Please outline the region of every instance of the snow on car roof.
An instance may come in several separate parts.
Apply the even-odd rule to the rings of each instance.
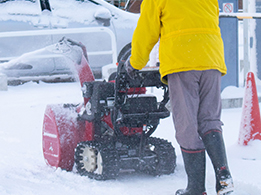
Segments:
[[[69,0],[49,0],[51,8],[51,12],[47,13],[47,10],[41,11],[41,7],[39,1],[19,0],[21,1],[7,1],[0,3],[0,21],[6,21],[10,20],[17,21],[22,21],[26,22],[29,21],[36,25],[37,21],[40,19],[34,16],[43,17],[48,17],[48,15],[53,17],[57,17],[70,20],[71,21],[87,24],[94,22],[94,15],[97,10],[100,6],[108,9],[111,11],[112,15],[118,17],[120,14],[120,18],[124,20],[129,18],[130,14],[133,16],[135,14],[122,10],[107,2],[103,0],[87,0],[83,1]]]
[[[2,15],[9,14],[30,15],[39,15],[41,12],[41,10],[38,2],[30,1],[0,1],[0,16],[2,19]]]

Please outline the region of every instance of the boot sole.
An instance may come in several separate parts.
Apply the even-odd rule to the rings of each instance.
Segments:
[[[234,190],[234,188],[232,187],[228,187],[230,188],[226,188],[221,190],[216,194],[219,195],[227,195],[231,194]]]
[[[223,187],[224,185],[224,188],[218,191],[217,195],[227,195],[231,194],[234,190],[234,187],[232,179],[228,179],[230,180],[222,181],[220,182]]]

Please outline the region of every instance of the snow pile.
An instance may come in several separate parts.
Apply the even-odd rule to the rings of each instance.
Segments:
[[[226,86],[228,87],[224,88],[221,94],[222,99],[243,98],[245,90],[243,87],[230,86]]]

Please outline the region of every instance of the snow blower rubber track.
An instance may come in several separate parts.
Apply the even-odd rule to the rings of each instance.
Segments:
[[[153,153],[154,151],[157,156],[157,162],[156,167],[151,171],[153,172],[148,172],[149,174],[156,175],[161,175],[174,173],[174,172],[176,165],[176,158],[175,151],[171,143],[166,140],[158,138],[153,137],[149,137],[148,139],[147,137],[147,145],[150,149],[151,147],[150,151],[153,147]]]
[[[96,141],[87,141],[79,143],[75,150],[75,158],[76,168],[79,174],[82,175],[87,176],[90,178],[98,180],[102,180],[113,179],[117,177],[119,172],[119,170],[117,162],[117,157],[116,152],[113,145],[111,144],[104,144],[100,142]]]
[[[79,174],[98,180],[115,179],[118,175],[120,170],[133,170],[153,175],[158,175],[169,174],[173,173],[176,166],[175,161],[176,161],[176,157],[174,149],[171,144],[171,143],[165,140],[153,137],[148,137],[141,154],[139,149],[140,145],[140,139],[127,139],[122,142],[116,141],[113,143],[109,143],[97,141],[88,141],[79,143],[75,151],[75,158],[76,168]]]

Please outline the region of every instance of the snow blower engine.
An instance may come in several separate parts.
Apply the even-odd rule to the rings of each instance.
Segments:
[[[70,171],[75,167],[76,171],[81,175],[100,180],[104,180],[116,178],[121,171],[133,171],[147,173],[153,175],[160,175],[173,173],[176,166],[176,158],[175,151],[171,143],[165,140],[151,136],[156,129],[160,120],[171,115],[165,106],[168,101],[168,87],[160,81],[160,75],[158,70],[153,69],[143,70],[138,72],[134,80],[129,77],[124,67],[124,63],[122,60],[118,66],[115,80],[111,81],[95,81],[92,73],[89,67],[87,56],[83,48],[83,53],[80,64],[75,65],[78,72],[82,87],[84,103],[80,104],[68,104],[48,105],[45,112],[43,128],[43,152],[46,161],[49,165]],[[148,87],[155,87],[163,90],[163,97],[159,103],[156,96],[146,94]],[[78,46],[74,41],[73,47]]]

